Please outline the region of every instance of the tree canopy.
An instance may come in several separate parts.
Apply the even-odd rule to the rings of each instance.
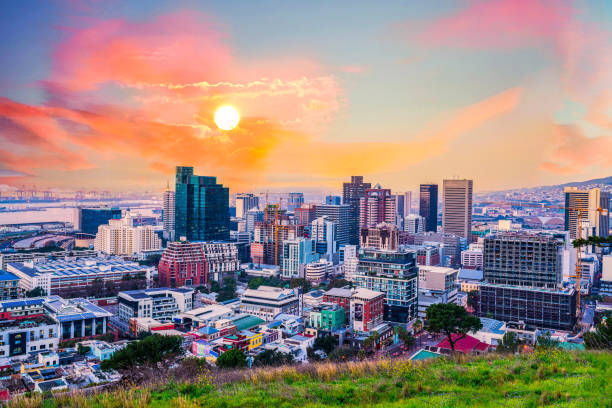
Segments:
[[[595,236],[591,236],[586,239],[581,238],[575,239],[572,243],[575,248],[589,246],[596,246],[600,247],[605,246],[612,245],[612,236],[607,237]]]
[[[183,353],[182,344],[183,340],[181,336],[163,336],[156,334],[147,337],[142,340],[131,342],[124,348],[118,351],[109,359],[102,361],[101,366],[104,369],[126,369],[143,364],[160,362],[171,355]]]
[[[217,359],[216,362],[217,367],[222,368],[237,368],[246,367],[247,363],[246,356],[242,350],[238,349],[232,349],[222,353]]]
[[[446,336],[453,352],[455,351],[455,343],[460,340],[466,337],[469,332],[476,332],[482,328],[482,323],[478,317],[470,315],[464,307],[452,303],[446,304],[440,303],[429,306],[426,310],[426,316],[429,331],[438,334],[442,334]],[[453,333],[459,335],[453,340]]]
[[[596,326],[594,332],[588,332],[583,335],[584,339],[585,347],[589,349],[605,349],[609,350],[612,349],[612,313],[608,312]]]

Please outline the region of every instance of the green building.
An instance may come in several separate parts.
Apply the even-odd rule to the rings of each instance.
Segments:
[[[336,303],[322,303],[310,312],[309,319],[309,326],[318,329],[332,331],[338,329],[344,328],[346,325],[344,308]]]
[[[210,241],[214,240],[225,241],[229,240],[230,223],[229,206],[229,189],[218,183],[215,177],[198,176],[193,174],[193,167],[176,166],[175,216],[175,238],[185,237],[189,241]]]

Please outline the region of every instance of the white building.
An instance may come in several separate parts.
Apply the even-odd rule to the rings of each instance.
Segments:
[[[235,275],[240,269],[240,262],[238,256],[238,249],[235,243],[231,242],[208,241],[201,243],[202,249],[207,265],[208,281],[212,280],[221,283],[225,277],[235,277]]]
[[[247,212],[253,209],[257,209],[259,204],[259,197],[252,194],[237,194],[235,199],[236,215],[237,218],[245,218]]]
[[[603,296],[612,296],[612,255],[607,255],[602,257],[602,273],[600,294]]]
[[[463,268],[470,269],[475,269],[482,270],[483,268],[484,256],[482,244],[470,244],[469,249],[461,252],[461,263]]]
[[[167,240],[173,241],[175,233],[175,192],[170,190],[165,190],[163,197],[163,212],[162,216],[164,233]]]
[[[134,227],[132,219],[129,212],[125,217],[119,220],[109,220],[109,224],[99,226],[94,243],[95,250],[106,254],[115,255],[128,256],[161,250],[161,240],[152,226],[140,226]]]
[[[333,260],[333,255],[338,251],[338,223],[331,220],[329,216],[321,216],[312,221],[311,228],[310,237],[316,241],[317,252],[326,256],[328,260]]]
[[[261,286],[257,289],[247,289],[241,298],[239,307],[240,312],[250,314],[261,318],[267,321],[272,321],[277,314],[282,313],[300,316],[300,306],[299,291],[297,288],[291,289],[287,289],[265,286]]]
[[[250,263],[248,264],[242,264],[241,269],[249,276],[269,278],[274,277],[278,277],[280,273],[280,266],[276,265],[256,264]]]
[[[48,317],[44,316],[33,316],[23,320],[3,320],[0,324],[0,357],[5,358],[9,357],[19,359],[27,357],[28,353],[32,353],[44,350],[54,350],[58,348],[60,330],[59,324]]]
[[[316,252],[316,244],[314,239],[299,238],[283,241],[282,267],[281,270],[282,277],[286,279],[295,278],[300,278],[304,277],[305,265],[319,259],[319,256]]]
[[[119,304],[117,317],[122,329],[127,330],[130,319],[136,317],[140,318],[145,317],[151,318],[163,323],[171,321],[173,317],[180,313],[192,310],[194,289],[183,287],[185,288],[157,288],[120,292],[118,295]]]
[[[415,234],[424,232],[425,227],[425,218],[417,214],[409,214],[404,217],[404,231]]]
[[[457,303],[457,282],[458,270],[446,267],[419,265],[418,298],[419,317],[424,318],[426,309],[431,305],[437,303]]]
[[[358,265],[359,263],[359,259],[355,257],[356,258],[350,258],[345,260],[344,263],[344,279],[349,281],[353,281],[354,277],[357,272]]]
[[[320,261],[313,262],[306,265],[305,270],[305,278],[310,282],[316,285],[321,283],[326,280],[327,276],[331,275],[333,271],[334,267],[333,263],[329,261],[325,260],[318,260]]]
[[[235,314],[232,309],[226,306],[216,304],[214,305],[209,305],[181,313],[180,316],[183,322],[192,323],[192,329],[202,326],[209,326],[220,320],[232,318]]]

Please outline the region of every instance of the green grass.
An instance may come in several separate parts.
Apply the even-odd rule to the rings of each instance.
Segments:
[[[411,363],[405,360],[387,360],[383,361],[284,367],[273,369],[236,372],[232,380],[222,380],[214,374],[200,376],[194,383],[167,383],[161,386],[142,389],[122,390],[91,396],[67,396],[46,401],[39,398],[17,406],[43,406],[51,408],[68,406],[117,407],[245,407],[265,407],[269,408],[358,406],[367,407],[535,407],[539,406],[562,407],[612,407],[612,353],[603,352],[567,351],[555,350],[520,356],[506,356],[492,355],[474,358],[458,357],[454,359],[441,358],[421,363]]]

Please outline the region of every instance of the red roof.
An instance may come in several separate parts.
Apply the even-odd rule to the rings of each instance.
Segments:
[[[467,335],[463,338],[457,341],[455,340],[461,336],[458,334],[452,334],[452,338],[455,343],[455,351],[464,352],[462,353],[469,354],[475,350],[482,351],[486,351],[489,347],[489,345],[469,335]],[[445,339],[436,345],[437,347],[445,349],[451,349],[448,339]]]

